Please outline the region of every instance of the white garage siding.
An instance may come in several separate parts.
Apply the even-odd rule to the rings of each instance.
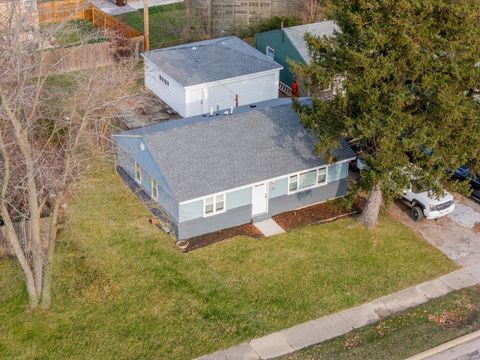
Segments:
[[[217,106],[221,110],[225,110],[236,106],[236,100],[238,94],[238,104],[239,106],[257,103],[264,101],[278,98],[279,74],[279,70],[262,73],[251,75],[188,87],[186,89],[186,97],[187,101],[186,108],[186,116],[194,116],[209,112],[212,107],[216,112]]]
[[[145,59],[145,86],[161,99],[183,117],[187,117],[186,111],[185,90],[183,86],[173,79],[158,69],[159,68],[147,59]]]

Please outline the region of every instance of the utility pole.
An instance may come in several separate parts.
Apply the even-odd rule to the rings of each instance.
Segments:
[[[148,0],[143,0],[144,6],[144,51],[149,51],[150,46],[149,27],[149,15],[148,4]]]

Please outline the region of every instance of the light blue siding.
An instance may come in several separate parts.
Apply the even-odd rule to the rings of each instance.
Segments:
[[[348,177],[348,166],[349,166],[348,162],[342,162],[344,163],[339,163],[331,165],[328,168],[328,182],[331,183]]]
[[[180,205],[179,210],[179,222],[184,222],[200,218],[204,217],[203,216],[203,199],[197,201],[185,204]]]
[[[226,193],[226,211],[231,210],[250,205],[252,195],[251,191],[251,187],[250,187]],[[180,205],[179,210],[179,220],[181,223],[201,218],[203,217],[203,199],[200,200]],[[212,215],[215,217],[216,215]]]
[[[127,158],[122,160],[127,162],[126,167],[121,162],[120,155],[118,159],[119,164],[127,170],[130,174],[134,174],[133,160],[137,161],[141,166],[143,170],[156,179],[160,187],[162,187],[167,193],[171,193],[170,189],[164,177],[152,156],[148,148],[146,146],[144,151],[141,150],[140,145],[144,140],[141,138],[127,137],[116,136],[112,139],[119,145],[117,146],[129,153],[131,157],[130,162]]]
[[[132,137],[114,136],[113,139],[118,145],[117,158],[117,164],[121,166],[133,180],[135,178],[134,167],[135,160],[139,164],[142,170],[142,181],[141,185],[144,191],[151,196],[151,179],[153,178],[157,181],[158,187],[158,204],[176,221],[178,221],[178,205],[172,194],[169,186],[147,147],[142,151],[140,146],[144,139],[137,137]]]
[[[270,199],[285,195],[287,195],[288,191],[288,178],[282,178],[277,180],[269,182],[269,197]]]
[[[251,187],[247,187],[249,188],[246,188],[227,193],[226,196],[226,211],[237,208],[251,204],[252,195],[252,191]]]

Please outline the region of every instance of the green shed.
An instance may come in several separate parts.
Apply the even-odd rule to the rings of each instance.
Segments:
[[[256,34],[255,39],[257,49],[273,59],[284,67],[280,74],[280,90],[289,95],[294,76],[288,64],[287,60],[303,63],[308,63],[311,61],[304,38],[306,33],[321,37],[326,36],[333,36],[339,29],[334,21],[324,21],[316,23],[284,28]]]

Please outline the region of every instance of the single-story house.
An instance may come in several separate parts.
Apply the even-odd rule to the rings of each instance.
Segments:
[[[183,117],[188,117],[258,102],[278,98],[279,74],[282,66],[237,37],[230,36],[146,52],[143,56],[145,60],[145,85]]]
[[[334,152],[335,162],[329,164],[316,154],[317,137],[305,129],[289,98],[283,98],[238,108],[233,114],[229,112],[170,121],[120,133],[112,137],[118,148],[117,168],[130,182],[134,182],[160,206],[168,216],[178,241],[243,224],[263,220],[277,214],[304,207],[347,195],[348,162],[356,157],[349,145],[345,142]]]
[[[280,73],[280,85],[283,92],[291,91],[291,86],[294,80],[294,75],[291,70],[287,60],[293,61],[306,64],[310,64],[311,60],[307,46],[304,39],[306,33],[321,37],[326,36],[333,36],[336,32],[340,30],[334,21],[323,21],[321,22],[279,29],[261,33],[257,33],[255,37],[256,48],[284,67]]]

